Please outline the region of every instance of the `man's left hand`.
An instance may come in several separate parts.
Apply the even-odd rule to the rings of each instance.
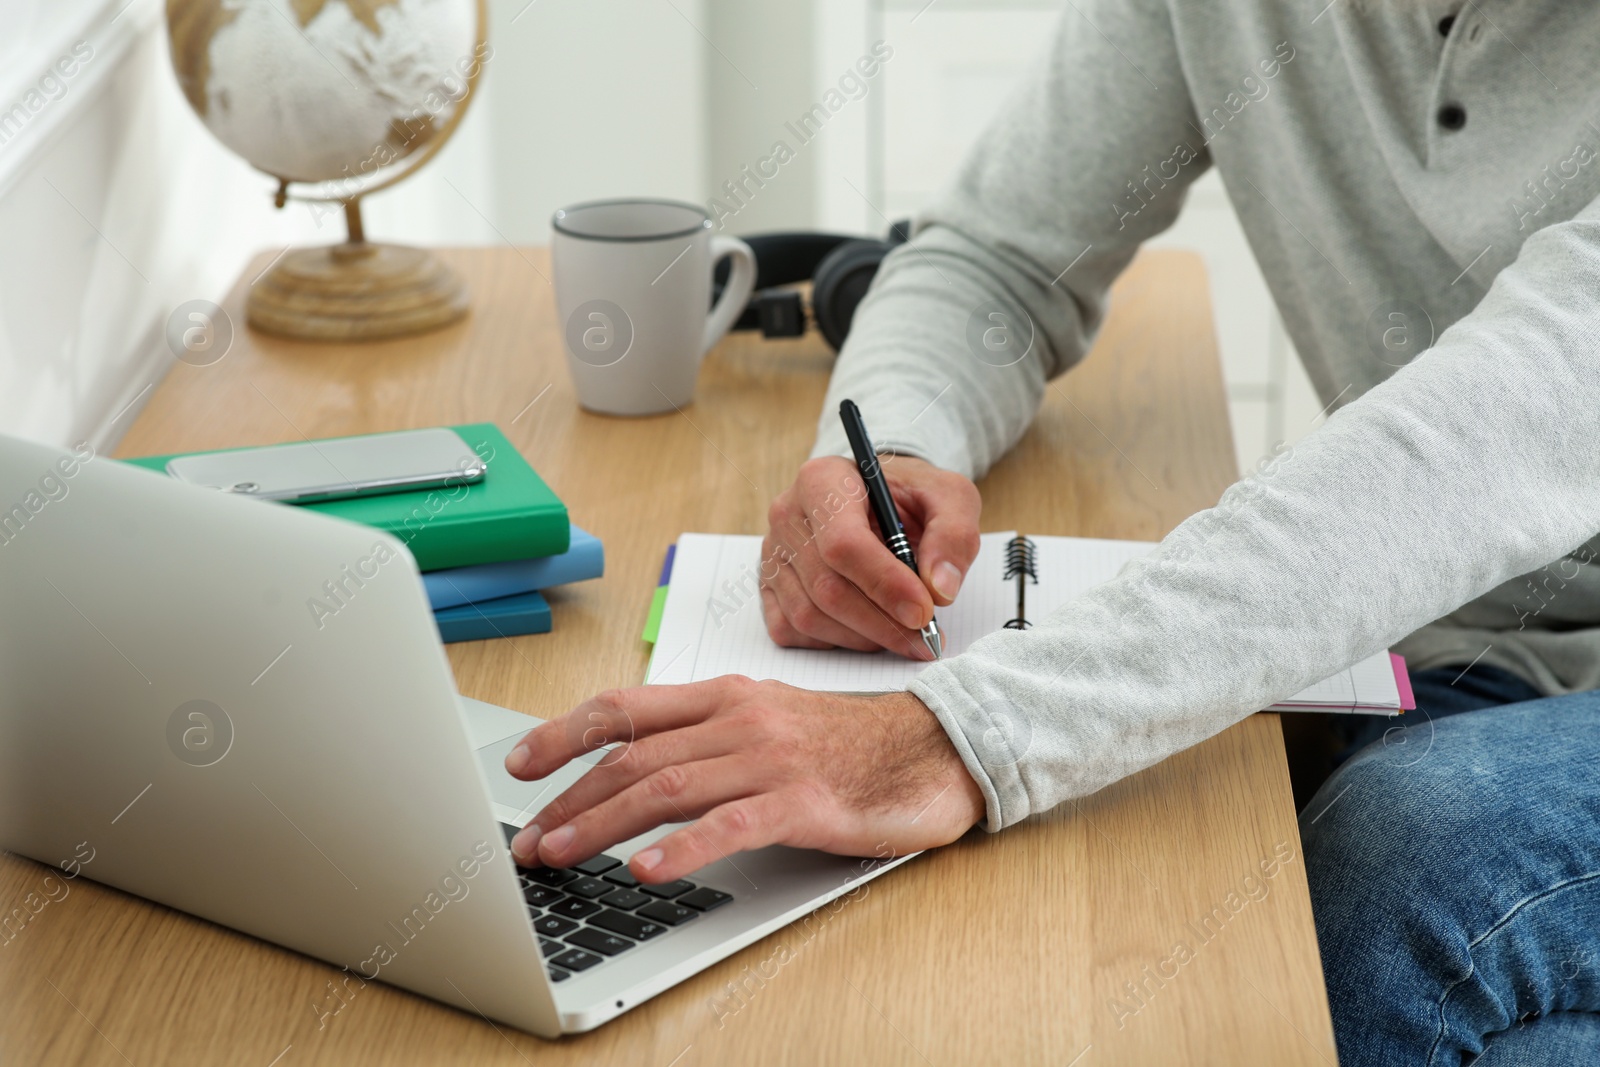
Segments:
[[[505,759],[507,772],[524,781],[543,778],[574,758],[616,741],[622,743],[542,811],[512,841],[513,856],[524,865],[570,866],[664,823],[690,822],[632,857],[629,869],[643,883],[666,883],[737,852],[778,844],[855,856],[900,855],[952,842],[985,816],[982,794],[935,716],[909,692],[862,698],[813,692],[730,675],[701,683],[608,691],[528,733]]]

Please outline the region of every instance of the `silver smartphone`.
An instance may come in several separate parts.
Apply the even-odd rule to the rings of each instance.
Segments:
[[[485,478],[487,464],[458,433],[448,428],[435,428],[176,457],[165,467],[170,476],[195,485],[270,500],[300,504],[387,493],[475,483]]]

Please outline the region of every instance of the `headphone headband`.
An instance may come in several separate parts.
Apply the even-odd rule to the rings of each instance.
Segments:
[[[765,337],[793,337],[805,333],[807,317],[804,301],[799,291],[778,288],[812,281],[812,316],[825,339],[836,351],[843,343],[854,313],[884,257],[897,245],[909,239],[910,220],[894,223],[886,241],[823,232],[795,231],[749,235],[742,238],[753,250],[757,267],[755,294],[732,329],[761,331]],[[731,269],[730,261],[718,263],[714,277],[714,297],[723,290]]]

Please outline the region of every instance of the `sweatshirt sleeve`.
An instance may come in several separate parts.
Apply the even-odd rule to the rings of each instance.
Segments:
[[[1573,217],[1530,236],[1475,310],[1442,334],[1437,344],[1258,473],[1228,489],[1217,506],[1183,522],[1152,554],[1026,631],[991,634],[962,655],[929,667],[909,688],[939,716],[987,798],[987,828],[998,829],[1141,770],[1381,648],[1495,586],[1573,551],[1600,527],[1600,200]]]
[[[851,454],[835,412],[845,396],[858,402],[878,448],[921,457],[976,478],[1018,440],[1037,411],[1047,380],[1081,360],[1104,316],[1107,290],[1145,239],[1172,225],[1188,187],[1210,164],[1197,140],[1194,114],[1162,0],[1094,0],[1068,8],[1051,45],[968,154],[954,182],[917,221],[913,240],[888,256],[855,318],[828,392],[813,456]]]

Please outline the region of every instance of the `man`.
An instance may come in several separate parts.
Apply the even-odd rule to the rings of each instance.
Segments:
[[[992,832],[1152,764],[1370,653],[1396,643],[1417,671],[1420,703],[1436,720],[1351,758],[1306,809],[1301,828],[1340,1051],[1345,1064],[1600,1063],[1600,698],[1600,577],[1589,542],[1600,528],[1600,295],[1600,9],[1593,5],[1423,0],[1106,0],[1069,9],[1054,44],[974,148],[957,178],[884,267],[839,361],[813,458],[772,508],[768,555],[784,561],[762,591],[769,631],[782,644],[923,654],[915,630],[955,596],[978,545],[978,478],[1025,430],[1047,382],[1086,352],[1111,283],[1143,241],[1173,222],[1190,181],[1218,166],[1312,380],[1336,413],[1325,425],[1173,532],[1153,555],[1026,632],[1001,632],[924,671],[905,694],[850,699],[739,679],[603,694],[574,711],[637,737],[627,757],[593,773],[538,815],[513,848],[562,866],[685,812],[699,820],[631,860],[641,880],[674,879],[723,854],[776,842],[848,853],[936,847],[980,822]],[[845,395],[860,403],[917,543],[920,576],[899,565],[873,534],[863,505],[830,506],[855,475],[833,411]],[[513,774],[540,777],[576,754],[561,724],[536,729],[507,761]],[[1026,357],[1007,364],[967,340],[974,321],[1032,334]],[[1437,332],[1430,349],[1402,367],[1387,330]]]

